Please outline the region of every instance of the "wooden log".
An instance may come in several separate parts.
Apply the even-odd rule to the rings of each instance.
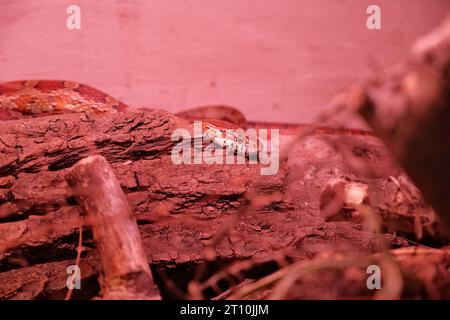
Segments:
[[[103,268],[101,285],[103,298],[110,299],[159,299],[159,293],[153,281],[146,254],[143,248],[135,217],[114,173],[105,158],[101,156],[90,156],[75,164],[67,174],[66,179],[80,205],[82,206],[92,228],[98,251],[101,258]]]
[[[355,90],[351,92],[351,108],[357,110],[387,145],[395,157],[405,169],[424,195],[426,199],[444,221],[450,226],[450,72],[450,17],[437,29],[427,36],[417,42],[414,48],[414,54],[405,62],[385,70]]]
[[[370,252],[379,250],[371,232],[361,229],[358,221],[324,221],[318,212],[320,195],[331,179],[339,178],[367,183],[370,189],[374,188],[380,199],[370,203],[396,222],[389,230],[413,233],[413,211],[421,212],[421,201],[403,201],[403,205],[408,208],[401,217],[392,210],[393,195],[399,193],[393,183],[384,183],[389,176],[398,176],[400,170],[390,161],[384,146],[374,137],[343,136],[309,137],[292,146],[288,161],[280,163],[279,174],[272,176],[260,176],[260,165],[175,165],[170,159],[171,133],[179,124],[179,119],[166,112],[150,110],[130,110],[124,113],[95,117],[83,114],[71,114],[3,122],[0,127],[0,281],[0,299],[62,299],[66,292],[66,267],[73,264],[76,252],[80,208],[73,199],[73,192],[64,179],[73,164],[90,155],[101,154],[107,159],[122,187],[139,223],[139,230],[145,248],[152,248],[151,252],[147,251],[147,259],[152,267],[154,278],[164,297],[172,296],[166,274],[184,295],[186,282],[193,278],[192,269],[186,270],[185,265],[195,266],[205,260],[205,248],[226,223],[230,225],[226,237],[215,243],[212,249],[219,262],[211,268],[220,268],[223,261],[232,261],[272,254],[279,250],[292,252],[289,258],[295,261],[314,256],[327,248],[348,252]],[[74,299],[89,299],[99,295],[97,278],[103,267],[91,233],[87,230],[84,234],[83,255],[80,264],[83,290],[74,290]],[[355,155],[372,172],[349,171],[342,153]],[[237,214],[241,206],[253,198],[264,200],[244,215]],[[385,238],[395,247],[405,245],[406,241],[386,233]],[[424,216],[423,222],[428,224],[428,217]]]

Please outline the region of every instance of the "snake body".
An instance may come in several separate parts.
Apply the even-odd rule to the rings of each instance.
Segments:
[[[126,104],[97,89],[76,82],[55,80],[29,80],[0,83],[0,120],[10,120],[66,113],[88,113],[99,115],[122,112],[130,107]],[[231,147],[234,152],[249,155],[251,150],[255,150],[255,146],[251,145],[249,139],[229,132],[232,129],[240,128],[244,130],[248,128],[263,128],[267,129],[276,128],[285,134],[293,134],[303,127],[310,129],[312,125],[289,124],[266,122],[248,122],[243,114],[237,109],[226,106],[204,106],[181,112],[175,115],[190,121],[202,120],[202,128],[205,138],[223,147]],[[342,128],[332,128],[315,126],[311,133],[366,135],[371,135],[371,133],[363,130]]]
[[[64,81],[40,81],[17,81],[0,84],[0,120],[5,120],[18,119],[26,117],[38,116],[63,113],[85,112],[96,114],[118,113],[129,107],[123,103],[100,91],[89,86],[74,82]]]
[[[89,113],[97,115],[116,113],[126,110],[129,106],[101,91],[86,85],[68,81],[48,80],[29,80],[27,81],[17,81],[0,84],[0,120],[11,120],[65,113]],[[202,124],[202,131],[206,139],[217,144],[222,147],[231,147],[233,152],[250,155],[249,138],[231,134],[228,129],[235,129],[246,124],[245,116],[236,109],[224,106],[208,106],[193,109],[176,114],[180,117],[191,121],[203,119]]]

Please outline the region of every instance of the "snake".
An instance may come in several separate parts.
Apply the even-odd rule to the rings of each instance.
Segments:
[[[54,80],[24,80],[0,83],[0,121],[14,120],[27,118],[69,113],[89,113],[95,115],[101,115],[118,113],[126,111],[130,106],[97,89],[87,85],[72,81]],[[248,121],[241,111],[233,107],[222,105],[212,105],[193,108],[174,114],[177,116],[191,122],[201,120],[203,134],[202,138],[224,148],[231,148],[232,152],[248,156],[253,152],[258,152],[258,146],[254,145],[255,141],[250,141],[248,136],[244,136],[234,133],[239,128],[245,130],[249,128],[279,129],[281,134],[293,134],[302,128],[311,127],[310,125],[267,122],[254,122]],[[314,126],[310,133],[365,135],[372,135],[370,131],[348,128],[333,128],[321,126]],[[262,144],[261,140],[257,140],[256,144]]]
[[[27,80],[8,82],[0,84],[0,121],[12,120],[68,113],[89,113],[95,115],[102,115],[123,112],[131,107],[101,91],[90,86],[71,81],[49,80]],[[202,137],[207,141],[213,142],[221,147],[229,147],[234,152],[249,156],[251,150],[249,138],[240,136],[231,132],[247,123],[243,114],[234,108],[226,106],[205,106],[175,114],[179,117],[191,121],[202,120]]]

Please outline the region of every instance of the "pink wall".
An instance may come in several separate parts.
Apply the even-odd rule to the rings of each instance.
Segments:
[[[310,121],[335,93],[354,81],[363,78],[377,67],[392,63],[404,56],[413,40],[431,29],[450,9],[450,1],[446,0],[170,0],[107,1],[79,0],[0,0],[0,81],[24,79],[65,79],[83,82],[98,88],[132,105],[164,108],[175,111],[198,105],[211,104],[229,104],[238,107],[251,119],[301,122]],[[366,8],[371,3],[378,4],[382,10],[382,31],[369,31],[366,27]],[[66,6],[77,3],[82,9],[82,30],[67,30],[66,25]]]

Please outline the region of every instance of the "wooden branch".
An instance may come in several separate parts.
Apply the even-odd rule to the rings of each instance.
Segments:
[[[106,159],[101,156],[90,156],[76,163],[67,174],[66,178],[69,185],[72,189],[74,195],[84,210],[87,216],[87,220],[91,225],[99,254],[101,258],[103,269],[102,294],[104,299],[160,299],[158,291],[153,281],[146,254],[143,249],[142,243],[136,221],[125,196],[113,172]]]
[[[426,199],[433,207],[444,221],[450,226],[450,71],[450,17],[440,27],[424,38],[418,41],[414,47],[414,53],[409,60],[384,71],[354,91],[350,103],[366,120],[387,145],[424,195]]]

